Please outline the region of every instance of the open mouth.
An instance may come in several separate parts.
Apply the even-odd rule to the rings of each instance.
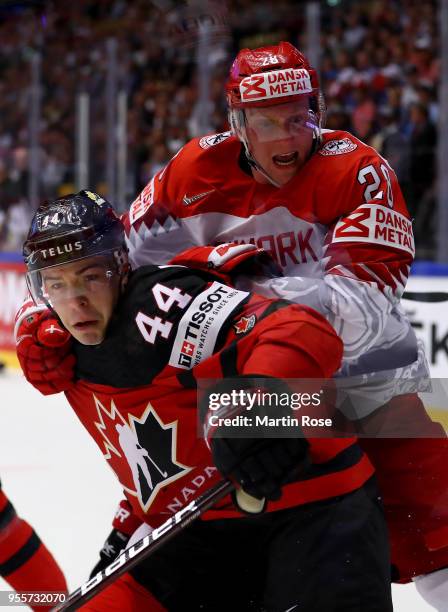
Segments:
[[[273,161],[276,166],[280,167],[284,167],[293,166],[297,162],[298,158],[298,154],[297,150],[292,152],[286,153],[272,156]]]
[[[94,320],[89,320],[87,321],[79,322],[74,324],[73,327],[78,330],[83,330],[96,325],[98,321]]]

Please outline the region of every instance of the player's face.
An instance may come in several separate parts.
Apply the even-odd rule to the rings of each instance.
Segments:
[[[294,176],[307,160],[312,148],[314,130],[316,126],[316,118],[309,110],[309,103],[307,98],[303,98],[296,101],[264,108],[246,108],[247,134],[251,151],[256,161],[275,182],[281,185],[285,184]],[[255,170],[253,175],[258,182],[266,182],[265,178]]]
[[[70,263],[42,270],[42,278],[44,295],[57,313],[66,328],[76,340],[85,345],[95,345],[101,343],[105,336],[107,326],[110,320],[119,295],[120,280],[118,274],[114,271],[109,258],[98,256],[83,259]]]

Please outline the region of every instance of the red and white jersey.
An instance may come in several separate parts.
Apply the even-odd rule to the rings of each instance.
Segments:
[[[284,298],[313,307],[326,316],[344,341],[344,374],[359,373],[408,367],[423,366],[424,356],[418,354],[415,336],[399,305],[414,254],[412,224],[393,169],[376,151],[347,132],[324,130],[322,144],[292,180],[282,187],[257,183],[243,167],[240,142],[228,132],[192,140],[153,178],[134,202],[125,218],[129,249],[134,265],[166,263],[177,253],[189,247],[227,242],[252,243],[267,250],[282,267],[285,277],[252,281],[249,288],[268,296]]]

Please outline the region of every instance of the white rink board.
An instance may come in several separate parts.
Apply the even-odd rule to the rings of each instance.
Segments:
[[[410,300],[402,300],[403,309],[408,315],[412,323],[417,336],[424,342],[428,360],[430,364],[431,376],[435,378],[448,378],[448,298],[447,301],[434,303]],[[448,277],[437,277],[411,276],[406,287],[406,291],[427,293],[438,292],[448,293]]]
[[[121,488],[96,447],[71,411],[63,395],[45,398],[32,388],[17,372],[0,373],[0,475],[4,489],[19,513],[31,523],[53,553],[65,572],[71,590],[77,587],[88,575],[98,557],[98,553],[111,528],[112,517],[121,495]],[[432,612],[433,608],[424,603],[412,585],[393,585],[394,607],[395,612]],[[12,608],[0,606],[4,610],[26,610],[21,606]],[[9,590],[8,586],[0,579],[0,589]]]

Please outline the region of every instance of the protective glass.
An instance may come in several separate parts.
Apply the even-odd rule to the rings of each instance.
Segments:
[[[55,308],[70,301],[86,297],[91,297],[109,291],[118,277],[117,266],[109,252],[109,255],[101,255],[79,259],[74,262],[47,267],[40,270],[28,272],[26,276],[28,288],[35,303],[43,303]]]
[[[303,103],[288,103],[290,104],[258,108],[245,108],[246,128],[251,138],[255,137],[258,142],[265,142],[276,141],[292,137],[300,139],[300,137],[313,133],[318,129],[319,124],[317,116],[312,110],[304,108]]]

